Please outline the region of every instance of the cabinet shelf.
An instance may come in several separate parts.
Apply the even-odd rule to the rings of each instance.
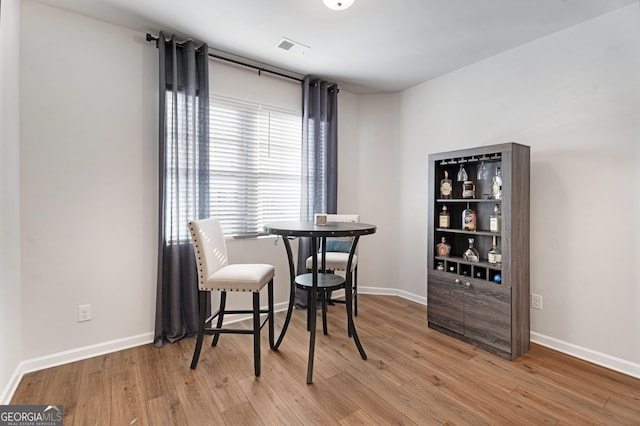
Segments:
[[[503,202],[501,201],[503,200],[487,199],[482,198],[466,199],[459,198],[443,199],[439,198],[435,200],[436,202],[441,203],[492,203],[494,204]]]
[[[501,237],[501,233],[480,230],[476,231],[470,231],[458,229],[444,228],[436,228],[436,232],[443,232],[447,233],[462,234],[472,236],[476,235],[478,236],[482,236],[493,237],[491,236]]]
[[[462,257],[454,256],[442,257],[444,256],[436,256],[435,259],[439,261],[455,262],[456,263],[473,266],[485,268],[494,270],[499,271],[501,270],[501,266],[497,266],[488,262],[484,261],[474,262],[465,261]]]

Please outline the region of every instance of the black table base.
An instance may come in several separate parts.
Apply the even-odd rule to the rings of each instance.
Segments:
[[[349,223],[338,223],[320,227],[308,222],[294,222],[264,226],[265,230],[272,234],[282,235],[289,263],[290,283],[290,299],[283,327],[273,349],[277,350],[285,336],[291,317],[295,302],[295,291],[296,287],[308,289],[310,294],[308,310],[308,325],[310,334],[308,368],[307,375],[307,384],[312,384],[316,329],[317,305],[317,292],[327,292],[341,288],[345,288],[345,303],[347,311],[348,333],[352,337],[362,359],[366,360],[367,356],[358,336],[353,319],[352,288],[352,274],[346,274],[346,278],[333,274],[322,273],[325,269],[323,256],[322,267],[318,268],[318,256],[312,256],[312,272],[296,276],[291,246],[288,237],[293,236],[303,236],[311,238],[312,253],[316,253],[319,246],[318,241],[334,236],[339,237],[352,237],[353,239],[350,250],[347,270],[351,270],[351,264],[360,235],[373,234],[377,228],[373,225]],[[323,328],[326,334],[326,322],[323,321]],[[324,241],[320,247],[326,247]],[[322,299],[326,301],[325,294]]]

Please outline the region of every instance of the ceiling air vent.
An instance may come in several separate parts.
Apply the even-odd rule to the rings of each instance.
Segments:
[[[277,47],[283,50],[287,51],[291,53],[300,55],[304,53],[309,47],[302,44],[286,38],[282,38],[278,44]]]

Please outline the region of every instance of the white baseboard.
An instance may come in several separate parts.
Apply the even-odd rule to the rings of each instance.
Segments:
[[[635,363],[606,354],[590,349],[582,347],[532,331],[531,332],[531,341],[533,342],[569,355],[633,377],[640,378],[640,364]]]
[[[8,405],[22,378],[23,373],[20,373],[20,365],[18,365],[2,393],[0,395],[0,405]]]
[[[427,299],[425,296],[421,296],[401,290],[397,289],[380,288],[372,287],[364,287],[358,286],[358,292],[362,294],[382,295],[397,296],[414,302],[426,306],[427,304]]]
[[[154,332],[149,332],[138,335],[61,352],[22,361],[16,369],[9,382],[0,396],[0,404],[5,405],[9,403],[24,374],[105,354],[110,353],[153,342]],[[566,342],[531,331],[531,340],[536,343],[575,357],[633,377],[640,378],[640,365],[635,363]],[[370,287],[359,287],[358,291],[362,294],[397,296],[427,306],[427,300],[426,296],[421,296],[397,289]],[[286,310],[288,302],[275,304],[274,309],[278,311]],[[238,316],[237,318],[229,318],[229,323],[245,319]]]
[[[635,363],[593,350],[586,348],[551,337],[532,331],[531,332],[531,341],[557,351],[592,363],[636,378],[640,378],[640,364]],[[384,289],[372,287],[359,287],[358,291],[362,294],[391,295],[404,298],[426,306],[428,298],[396,289]]]
[[[153,342],[154,332],[150,332],[142,334],[92,345],[25,360],[19,364],[2,394],[0,398],[0,404],[5,405],[9,403],[23,376],[28,373],[97,356],[122,350],[146,344]]]

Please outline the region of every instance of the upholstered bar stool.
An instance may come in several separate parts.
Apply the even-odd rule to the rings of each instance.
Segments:
[[[188,222],[196,259],[198,274],[199,300],[199,323],[197,339],[190,368],[195,369],[198,362],[203,341],[204,334],[213,335],[212,346],[216,346],[221,333],[244,334],[252,334],[254,343],[254,366],[255,376],[260,376],[261,369],[260,352],[260,332],[263,326],[268,322],[270,348],[274,349],[273,298],[273,280],[275,273],[274,266],[267,264],[228,264],[227,248],[220,222],[215,218]],[[251,292],[253,297],[253,306],[251,310],[225,310],[226,296],[229,291]],[[253,324],[252,329],[228,328],[223,327],[224,314],[252,314]],[[212,316],[206,317],[206,292],[220,291],[220,307]],[[266,310],[260,308],[260,292],[266,285],[268,294],[268,306]],[[205,326],[217,317],[216,327]],[[260,315],[266,315],[262,321]]]

